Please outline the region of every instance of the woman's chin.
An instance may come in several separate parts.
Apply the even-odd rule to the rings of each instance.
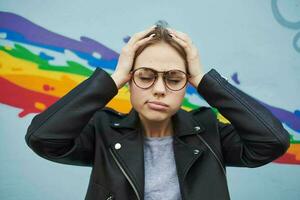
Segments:
[[[150,111],[145,112],[147,113],[143,113],[144,118],[145,118],[150,121],[155,121],[157,122],[166,120],[168,117],[169,116],[167,112],[163,112],[152,110]]]

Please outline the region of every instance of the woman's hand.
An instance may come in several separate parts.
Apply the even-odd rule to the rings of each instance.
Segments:
[[[196,89],[201,80],[204,75],[203,68],[202,64],[201,64],[199,55],[198,50],[191,40],[187,34],[170,28],[166,28],[169,30],[171,37],[184,48],[187,55],[188,67],[188,71],[191,76],[188,81],[192,84]]]
[[[142,45],[148,42],[156,34],[152,34],[148,37],[144,38],[147,34],[153,30],[157,26],[153,26],[145,30],[134,34],[123,48],[119,57],[118,62],[116,69],[112,75],[111,76],[112,78],[115,82],[118,88],[119,89],[123,87],[131,78],[131,76],[130,72],[132,68],[133,61],[135,54],[136,50]]]

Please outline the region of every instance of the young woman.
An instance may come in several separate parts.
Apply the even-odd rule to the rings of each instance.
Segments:
[[[204,74],[197,49],[187,34],[168,28],[161,23],[144,31],[134,34],[123,48],[115,71],[111,76],[99,67],[92,75],[47,109],[34,117],[27,131],[26,141],[30,148],[43,158],[59,163],[93,167],[85,200],[115,199],[120,200],[162,199],[167,200],[225,200],[230,199],[226,177],[226,166],[251,167],[258,167],[269,163],[285,153],[289,146],[289,135],[280,122],[264,107],[254,99],[233,86],[214,69]],[[188,112],[180,108],[186,91],[187,83],[195,87],[205,100],[232,123],[228,124],[220,122],[210,107],[202,107]],[[132,108],[128,114],[123,114],[105,106],[128,81]]]

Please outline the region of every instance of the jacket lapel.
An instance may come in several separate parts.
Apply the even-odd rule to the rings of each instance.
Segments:
[[[117,156],[119,161],[131,180],[137,189],[140,197],[143,197],[144,193],[144,153],[143,149],[144,141],[143,135],[141,131],[140,121],[139,120],[138,114],[133,108],[121,121],[112,122],[111,127],[124,134],[120,134],[112,136],[110,145],[114,152]],[[119,146],[117,147],[117,143]]]
[[[174,143],[174,151],[175,159],[178,175],[182,182],[183,182],[187,173],[193,164],[202,154],[206,149],[204,145],[200,142],[196,135],[196,134],[200,134],[205,131],[205,127],[199,122],[195,119],[192,113],[181,109],[172,117],[172,121],[174,128],[174,136],[175,134]]]
[[[112,128],[124,133],[122,134],[114,135],[111,139],[110,145],[113,149],[123,167],[130,176],[137,188],[142,198],[144,194],[144,152],[143,148],[144,142],[144,136],[141,130],[141,125],[137,111],[132,108],[130,112],[122,119],[111,124]],[[183,181],[188,171],[192,165],[202,154],[205,149],[204,146],[199,144],[199,140],[195,135],[204,132],[205,128],[202,124],[194,119],[193,114],[184,110],[180,109],[177,113],[172,116],[172,120],[174,131],[174,139],[173,144],[177,171],[179,178]],[[118,149],[114,148],[116,144],[120,144]]]

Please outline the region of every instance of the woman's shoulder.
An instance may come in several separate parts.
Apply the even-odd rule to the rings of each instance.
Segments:
[[[194,115],[203,114],[207,114],[212,113],[214,112],[212,107],[206,106],[202,106],[197,108],[196,108],[189,111],[190,113]]]
[[[127,113],[118,112],[120,111],[114,109],[114,108],[109,107],[106,107],[102,108],[96,111],[95,115],[102,114],[110,115],[118,117],[123,117],[127,115]]]
[[[201,121],[203,124],[204,122],[211,123],[215,123],[215,122],[217,119],[217,114],[216,110],[212,107],[206,106],[201,106],[201,107],[191,110],[188,112],[192,114],[193,118],[197,120],[197,121]]]
[[[122,113],[110,107],[105,107],[103,108],[102,108],[96,111],[93,117],[94,118],[100,120],[98,119],[102,120],[106,118],[110,120],[121,119],[125,117],[126,117],[127,114],[126,113]]]

